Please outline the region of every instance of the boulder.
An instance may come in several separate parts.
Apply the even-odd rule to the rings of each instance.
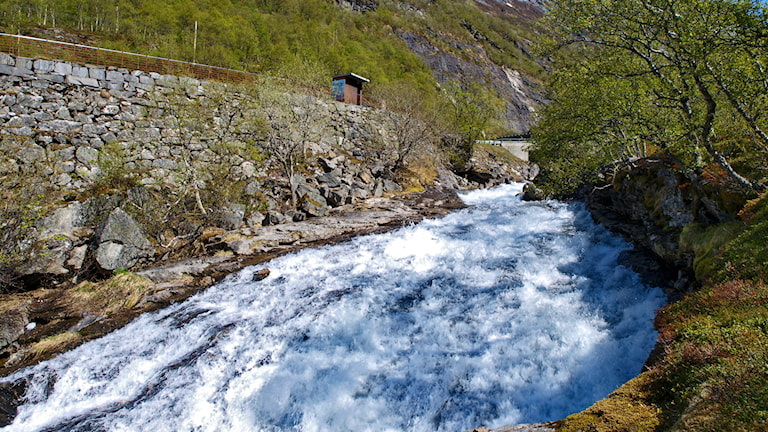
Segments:
[[[129,269],[152,258],[155,254],[155,250],[152,244],[146,237],[138,223],[128,214],[119,207],[111,212],[97,232],[96,241],[96,261],[101,269],[110,271],[118,269]]]
[[[285,216],[277,211],[272,210],[267,212],[263,221],[263,226],[277,225],[281,224],[285,222]]]
[[[241,204],[231,204],[222,208],[219,212],[218,217],[222,228],[229,230],[236,230],[242,226],[245,214],[245,206]]]
[[[327,216],[329,212],[328,205],[325,199],[318,191],[310,191],[301,196],[299,207],[300,209],[309,216],[314,217],[318,217]]]
[[[29,321],[26,309],[22,308],[17,308],[3,312],[0,316],[0,349],[3,349],[17,340],[24,332]]]
[[[531,183],[526,183],[523,188],[522,195],[522,201],[540,201],[545,199],[545,195],[543,191],[533,184]]]
[[[349,196],[349,188],[345,186],[336,189],[330,190],[326,193],[327,203],[332,207],[338,207],[346,204],[347,200]]]

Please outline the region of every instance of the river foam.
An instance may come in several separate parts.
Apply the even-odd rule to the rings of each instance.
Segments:
[[[529,204],[519,201],[520,184],[464,194],[471,207],[438,220],[430,220],[386,234],[361,237],[344,244],[300,251],[245,270],[181,304],[142,317],[118,331],[7,378],[29,380],[29,390],[10,431],[58,430],[63,431],[446,431],[559,419],[589,406],[638,373],[656,338],[651,319],[664,300],[661,290],[644,286],[636,274],[617,263],[618,254],[630,246],[595,225],[582,206],[549,201]],[[269,278],[255,283],[252,276],[264,267],[271,270]]]

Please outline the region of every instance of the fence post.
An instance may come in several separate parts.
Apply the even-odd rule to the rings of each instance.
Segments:
[[[96,61],[97,66],[100,66],[99,62],[100,60],[100,48],[98,47],[96,48],[97,52]]]

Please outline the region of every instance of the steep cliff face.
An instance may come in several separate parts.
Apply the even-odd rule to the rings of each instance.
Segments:
[[[408,45],[431,69],[439,82],[443,83],[453,80],[463,83],[475,82],[490,86],[504,101],[506,106],[506,128],[522,133],[528,131],[535,122],[536,108],[544,103],[543,89],[540,84],[529,77],[512,68],[494,63],[482,45],[453,40],[448,41],[465,53],[471,53],[471,58],[462,58],[438,48],[427,37],[410,32],[403,32],[399,35]]]

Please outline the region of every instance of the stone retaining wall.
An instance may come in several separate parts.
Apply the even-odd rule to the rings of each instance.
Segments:
[[[244,153],[222,157],[212,146],[212,140],[203,138],[181,143],[178,120],[164,101],[171,96],[193,100],[205,96],[211,86],[226,87],[225,104],[241,99],[237,85],[203,82],[196,79],[109,67],[79,65],[63,61],[22,58],[0,53],[0,127],[6,159],[0,166],[0,175],[15,170],[49,176],[56,185],[67,190],[81,191],[89,186],[103,168],[99,162],[105,146],[111,144],[124,152],[124,169],[141,173],[141,184],[149,186],[181,180],[172,174],[182,165],[180,144],[186,145],[191,159],[198,163],[229,164],[224,168],[234,174],[234,180],[257,176],[253,161],[243,157]],[[323,153],[340,144],[351,152],[362,137],[365,108],[314,99],[313,110],[319,110],[326,124],[322,138],[313,144],[315,152]]]

